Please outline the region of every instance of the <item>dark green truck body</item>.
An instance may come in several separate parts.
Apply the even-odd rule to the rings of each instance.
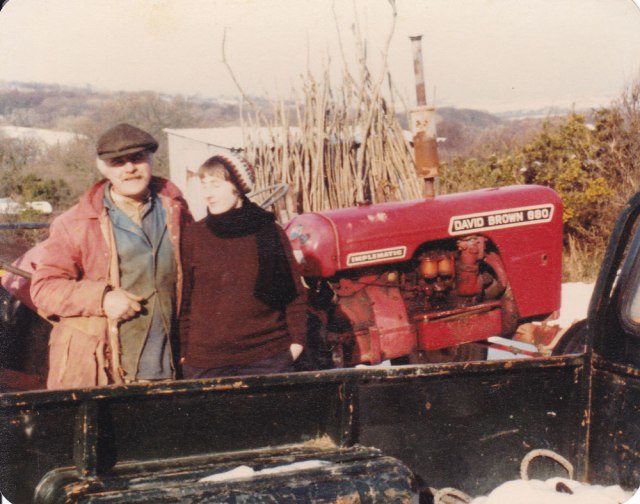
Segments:
[[[573,463],[576,480],[608,485],[619,484],[630,491],[640,485],[640,325],[633,321],[633,299],[640,280],[640,261],[636,260],[640,243],[636,224],[640,211],[640,196],[633,197],[615,226],[586,320],[578,336],[586,337],[586,351],[550,357],[331,370],[259,377],[244,377],[58,391],[38,391],[0,394],[0,492],[13,503],[94,502],[407,502],[428,502],[435,488],[454,487],[470,495],[482,495],[507,480],[520,478],[520,462],[532,449],[549,449]],[[273,474],[258,472],[251,478],[229,478],[222,481],[199,481],[204,477],[246,465],[255,471],[303,461],[320,463]],[[557,472],[558,467],[539,465],[540,474]]]

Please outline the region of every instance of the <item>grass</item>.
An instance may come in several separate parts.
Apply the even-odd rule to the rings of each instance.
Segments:
[[[581,282],[590,283],[595,282],[602,263],[605,251],[603,247],[595,247],[578,242],[575,238],[569,236],[566,247],[563,252],[563,282]]]

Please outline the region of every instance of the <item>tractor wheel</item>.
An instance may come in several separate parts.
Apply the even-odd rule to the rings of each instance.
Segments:
[[[554,347],[552,351],[552,355],[560,355],[577,353],[581,353],[585,352],[587,345],[587,319],[583,319],[575,323],[568,328]]]
[[[248,197],[264,209],[267,209],[272,206],[281,199],[288,193],[289,187],[287,183],[277,183],[249,194]]]

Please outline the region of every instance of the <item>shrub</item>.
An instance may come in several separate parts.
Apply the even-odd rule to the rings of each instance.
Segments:
[[[574,113],[561,121],[545,122],[537,135],[530,141],[502,155],[493,154],[484,158],[455,159],[443,165],[443,192],[470,190],[478,188],[522,183],[548,186],[558,192],[564,204],[563,218],[565,233],[565,243],[571,237],[586,245],[603,247],[612,225],[612,218],[611,205],[612,198],[616,195],[616,177],[611,176],[612,167],[603,157],[597,128],[587,123],[583,115]]]
[[[71,195],[69,186],[65,180],[59,179],[47,179],[39,177],[33,174],[22,175],[18,174],[4,176],[4,183],[0,191],[0,195],[7,197],[11,197],[21,202],[45,200],[50,202],[54,208],[61,208],[67,205]]]

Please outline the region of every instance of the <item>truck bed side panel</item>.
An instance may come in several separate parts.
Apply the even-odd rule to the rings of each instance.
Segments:
[[[55,468],[74,467],[78,478],[98,481],[116,465],[152,463],[170,467],[172,460],[280,446],[329,438],[337,447],[373,446],[405,463],[415,474],[418,482],[432,487],[455,486],[471,494],[482,494],[503,481],[517,476],[521,459],[533,448],[550,448],[568,459],[581,471],[585,456],[584,399],[580,384],[585,362],[581,356],[533,360],[461,363],[370,369],[358,369],[284,375],[177,382],[169,384],[6,395],[0,397],[0,488],[14,504],[29,503],[37,483]],[[563,475],[562,469],[555,467],[553,473]]]

